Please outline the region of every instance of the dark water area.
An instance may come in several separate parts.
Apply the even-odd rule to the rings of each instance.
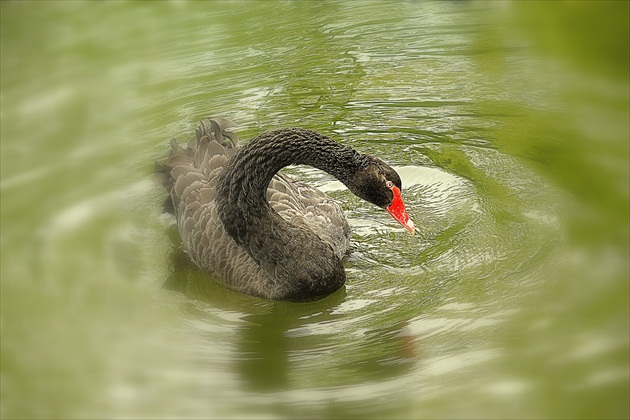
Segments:
[[[629,410],[629,40],[628,2],[341,2],[25,2],[1,3],[1,154],[2,418],[588,418],[628,418]],[[178,235],[171,218],[161,212],[165,194],[150,176],[154,162],[167,156],[169,139],[187,140],[200,117],[223,116],[234,120],[244,141],[268,129],[291,126],[313,129],[392,164],[402,177],[405,202],[418,231],[412,237],[383,211],[356,198],[331,176],[307,167],[290,167],[285,171],[320,188],[342,203],[353,232],[346,287],[323,300],[302,304],[266,301],[229,291],[198,270],[178,250]]]

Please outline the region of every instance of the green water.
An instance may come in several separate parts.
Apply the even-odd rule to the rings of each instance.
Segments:
[[[628,2],[237,2],[2,2],[1,40],[2,348],[2,418],[218,417],[223,418],[580,418],[625,418],[629,417],[629,300],[628,296],[629,164]],[[329,176],[303,166],[288,169],[294,176],[312,182],[342,202],[354,233],[346,288],[321,301],[305,304],[270,302],[227,291],[194,268],[178,253],[171,219],[160,212],[165,193],[150,179],[153,161],[165,157],[170,137],[187,138],[199,117],[224,115],[238,122],[244,140],[266,129],[295,125],[317,130],[360,150],[379,156],[397,168],[403,180],[403,195],[419,233],[409,236],[388,215],[351,195]]]

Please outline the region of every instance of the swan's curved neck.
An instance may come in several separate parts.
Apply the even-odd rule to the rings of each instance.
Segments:
[[[274,175],[283,167],[293,164],[305,164],[325,171],[347,185],[358,170],[369,164],[367,157],[352,149],[314,131],[295,128],[267,131],[255,138],[229,161],[220,176],[217,196],[220,198],[219,209],[221,213],[238,215],[243,221],[250,221],[254,218],[260,218],[270,211],[266,197],[267,188]],[[242,242],[244,231],[249,230],[247,226],[240,226],[233,239]],[[230,225],[236,220],[232,217],[222,220],[231,236]]]
[[[287,279],[291,278],[294,285],[300,282],[311,285],[296,294],[325,294],[340,287],[346,279],[343,265],[330,246],[320,240],[315,233],[294,226],[283,219],[271,209],[266,198],[268,185],[275,174],[284,167],[293,164],[303,164],[324,170],[348,186],[357,171],[369,164],[368,157],[327,137],[310,130],[291,128],[266,132],[255,138],[228,161],[218,180],[217,205],[219,216],[228,234],[268,271]],[[291,271],[293,267],[301,273]]]

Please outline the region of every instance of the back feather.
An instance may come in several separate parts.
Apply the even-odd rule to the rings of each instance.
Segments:
[[[164,211],[174,214],[181,197],[187,186],[201,177],[207,177],[213,169],[224,164],[227,159],[235,153],[239,138],[232,132],[226,130],[236,126],[232,121],[222,118],[205,118],[200,120],[196,128],[196,137],[190,140],[185,149],[180,146],[175,139],[170,140],[171,150],[168,160],[155,163],[155,178],[166,190],[169,194],[164,204]]]

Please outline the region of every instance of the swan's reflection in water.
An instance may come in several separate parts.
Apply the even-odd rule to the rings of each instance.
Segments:
[[[269,301],[248,296],[227,289],[210,278],[194,266],[179,248],[172,255],[172,272],[164,284],[164,288],[180,293],[204,312],[202,318],[196,309],[193,316],[195,322],[203,321],[212,324],[198,330],[206,336],[201,339],[211,341],[214,347],[220,339],[234,350],[221,363],[235,363],[234,370],[247,391],[257,393],[282,392],[302,389],[309,390],[319,386],[320,390],[385,381],[406,374],[417,361],[417,355],[407,334],[403,333],[407,326],[407,322],[398,322],[387,327],[361,328],[354,326],[356,315],[345,311],[343,307],[357,308],[348,299],[345,286],[326,298],[314,302],[298,303]],[[362,326],[371,324],[368,319],[363,319]],[[202,359],[208,360],[208,355],[201,355]]]

